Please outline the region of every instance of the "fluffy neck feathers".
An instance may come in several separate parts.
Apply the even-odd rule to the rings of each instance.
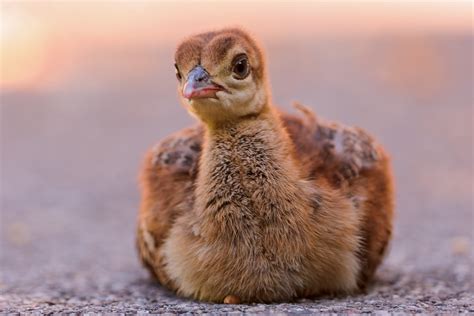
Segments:
[[[197,182],[196,193],[196,209],[204,224],[201,229],[206,235],[220,237],[227,236],[234,240],[242,237],[242,231],[251,231],[252,227],[256,229],[262,225],[262,221],[274,222],[284,219],[286,215],[308,209],[309,196],[300,175],[293,156],[293,149],[289,137],[284,129],[278,115],[269,106],[268,109],[255,116],[251,116],[229,125],[207,129],[204,146],[200,162],[200,170]],[[206,226],[206,221],[212,225]]]

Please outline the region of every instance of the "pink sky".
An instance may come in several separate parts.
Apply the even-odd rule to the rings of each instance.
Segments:
[[[379,34],[428,32],[447,33],[472,32],[472,7],[470,2],[441,1],[419,2],[359,2],[355,1],[298,3],[294,2],[232,2],[228,1],[199,3],[193,2],[99,2],[87,1],[79,2],[57,1],[53,2],[3,2],[0,13],[1,29],[1,68],[0,87],[28,87],[42,82],[49,73],[48,69],[52,67],[59,69],[64,61],[79,58],[84,51],[98,49],[111,45],[129,46],[154,44],[172,46],[186,35],[223,26],[241,25],[268,42],[297,37],[310,38],[337,36],[370,36]]]

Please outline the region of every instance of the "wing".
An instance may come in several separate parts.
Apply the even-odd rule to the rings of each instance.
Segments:
[[[303,117],[286,114],[282,114],[282,118],[293,142],[299,160],[308,179],[313,179],[319,177],[324,177],[332,184],[337,187],[349,184],[358,179],[361,171],[376,168],[378,163],[385,158],[382,148],[374,141],[370,135],[360,128],[345,126],[341,124],[320,119],[309,109],[296,103],[295,107],[303,113]]]
[[[359,285],[361,289],[365,288],[373,276],[384,255],[392,233],[392,226],[394,209],[393,192],[393,180],[389,158],[380,145],[368,134],[364,130],[322,120],[318,118],[308,109],[299,105],[295,106],[304,113],[303,118],[287,115],[282,116],[288,131],[293,141],[297,156],[306,175],[309,180],[323,177],[336,189],[344,193],[352,202],[355,210],[362,214],[362,219],[360,235],[363,246],[359,250],[358,254],[361,262],[361,271],[359,277]]]
[[[160,282],[173,289],[173,286],[163,272],[162,261],[159,250],[171,227],[176,217],[193,207],[193,186],[197,173],[197,167],[202,145],[203,133],[202,127],[196,126],[178,132],[167,137],[150,150],[146,155],[140,178],[142,196],[140,205],[137,238],[137,245],[139,254],[143,263]]]

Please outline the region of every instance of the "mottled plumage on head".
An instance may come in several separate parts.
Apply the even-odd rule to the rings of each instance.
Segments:
[[[178,47],[175,54],[175,64],[178,80],[178,89],[183,103],[193,114],[206,123],[214,123],[236,119],[253,114],[258,114],[269,102],[270,95],[267,88],[267,83],[264,56],[262,50],[254,39],[246,32],[238,28],[227,28],[222,30],[203,33],[192,36],[183,41]]]

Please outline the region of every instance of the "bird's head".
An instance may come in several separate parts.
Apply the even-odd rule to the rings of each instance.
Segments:
[[[178,92],[185,107],[202,121],[209,124],[235,120],[247,116],[257,114],[263,110],[268,102],[270,97],[267,86],[263,53],[254,39],[247,33],[239,29],[224,29],[219,31],[204,33],[192,36],[181,43],[178,47],[175,54],[175,65],[178,82]]]

